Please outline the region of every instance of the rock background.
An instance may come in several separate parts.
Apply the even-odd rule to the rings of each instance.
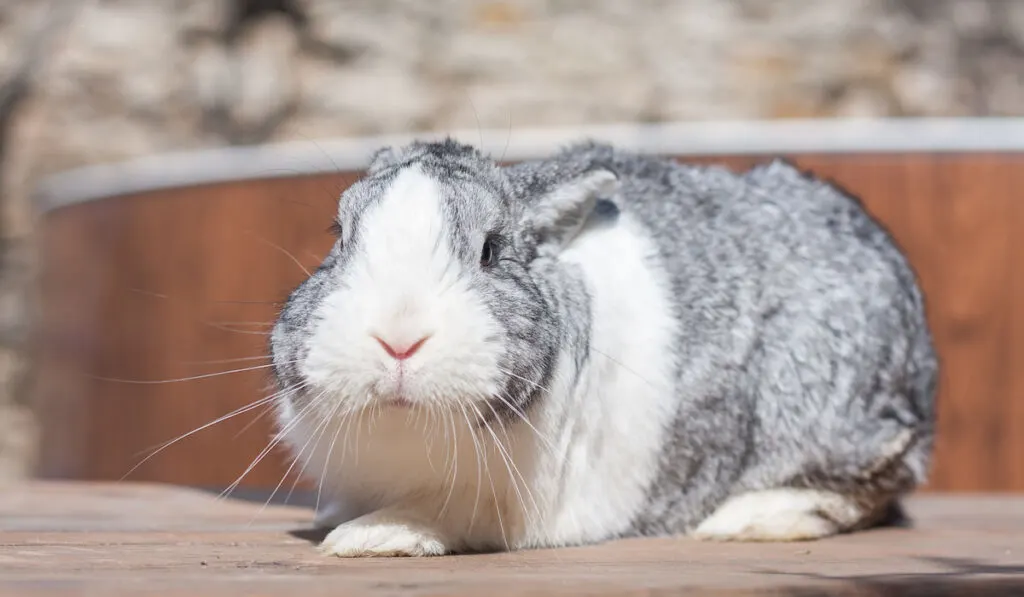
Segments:
[[[868,116],[1019,115],[1024,112],[1024,1],[1015,0],[541,0],[0,0],[0,401],[0,480],[15,479],[30,470],[33,434],[26,396],[31,369],[24,356],[26,334],[32,320],[32,222],[28,196],[39,177],[72,167],[158,152],[213,146],[447,128],[565,125],[609,122],[702,119]]]

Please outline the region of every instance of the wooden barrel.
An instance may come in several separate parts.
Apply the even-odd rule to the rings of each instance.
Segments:
[[[380,145],[405,141],[400,137],[215,150],[165,156],[65,173],[47,180],[40,189],[43,278],[43,319],[38,331],[39,371],[35,399],[42,428],[39,476],[78,479],[122,479],[162,481],[223,489],[240,478],[244,487],[273,487],[287,476],[288,461],[273,449],[247,472],[273,436],[272,418],[260,404],[214,425],[206,425],[269,394],[265,336],[279,304],[319,261],[333,241],[327,230],[340,192],[358,176],[370,153]],[[780,155],[858,195],[904,247],[921,280],[942,362],[937,451],[930,489],[987,491],[1024,489],[1024,122],[991,120],[923,121],[811,121],[691,124],[542,131],[455,134],[511,161],[545,155],[564,143],[584,137],[603,139],[628,148],[741,169]],[[184,433],[189,435],[134,468],[149,450]]]

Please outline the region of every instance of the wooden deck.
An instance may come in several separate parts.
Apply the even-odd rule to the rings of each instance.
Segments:
[[[954,497],[929,493],[907,503],[915,528],[877,530],[811,543],[789,544],[706,544],[683,538],[617,541],[593,547],[425,559],[342,560],[318,555],[309,532],[310,510],[297,506],[263,506],[262,501],[216,500],[212,493],[170,486],[118,483],[39,483],[8,488],[0,492],[0,595],[268,595],[483,595],[498,597],[517,595],[873,595],[1024,595],[1024,495]]]

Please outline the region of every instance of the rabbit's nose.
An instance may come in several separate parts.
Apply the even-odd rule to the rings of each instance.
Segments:
[[[425,336],[410,344],[389,342],[378,336],[373,337],[391,357],[397,360],[403,360],[407,359],[417,352],[429,338],[429,336]]]

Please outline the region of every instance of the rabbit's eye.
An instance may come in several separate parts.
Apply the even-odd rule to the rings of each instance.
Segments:
[[[487,267],[492,265],[495,261],[496,249],[494,241],[491,239],[486,239],[481,252],[480,262],[482,266]]]

